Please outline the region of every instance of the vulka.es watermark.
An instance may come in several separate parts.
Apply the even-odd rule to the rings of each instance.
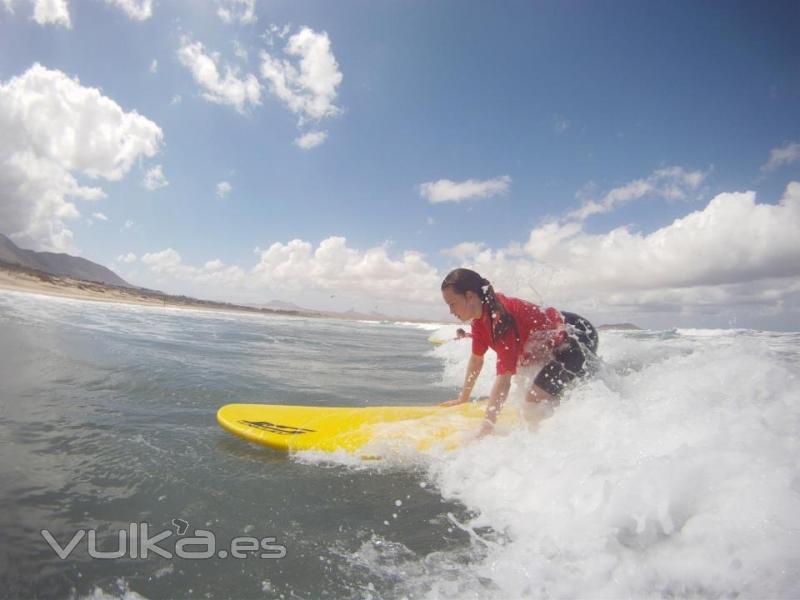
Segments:
[[[148,559],[152,554],[166,559],[177,558],[192,560],[223,558],[245,559],[251,556],[256,556],[262,559],[280,559],[285,557],[287,553],[286,547],[277,543],[275,537],[260,538],[245,536],[233,538],[228,547],[217,550],[216,538],[212,532],[207,530],[194,530],[192,537],[183,537],[188,531],[189,523],[181,519],[173,519],[174,531],[167,529],[151,535],[148,522],[130,523],[128,528],[117,531],[117,548],[102,550],[98,548],[97,532],[92,529],[80,529],[62,546],[47,529],[40,530],[42,537],[61,560],[66,560],[85,538],[87,552],[90,557],[96,559],[117,559],[125,557],[133,559]],[[171,551],[165,547],[174,535],[178,536]]]

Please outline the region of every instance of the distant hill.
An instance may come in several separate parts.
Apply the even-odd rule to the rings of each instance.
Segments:
[[[85,259],[61,253],[39,252],[20,248],[6,236],[0,233],[0,262],[23,267],[55,275],[64,276],[121,287],[135,288],[125,281],[108,268]]]
[[[308,310],[295,304],[290,302],[286,302],[278,300],[272,300],[262,305],[262,306],[266,308],[271,308],[283,310],[296,310],[305,311]]]

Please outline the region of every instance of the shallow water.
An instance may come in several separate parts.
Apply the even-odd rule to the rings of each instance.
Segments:
[[[223,432],[215,423],[215,409],[229,401],[329,405],[430,404],[452,397],[463,377],[469,345],[459,341],[432,348],[427,336],[451,337],[456,325],[435,332],[411,325],[282,318],[92,303],[0,291],[0,595],[11,597],[143,597],[273,598],[491,597],[750,596],[797,597],[800,592],[800,470],[798,466],[800,335],[745,331],[688,330],[605,333],[600,350],[606,364],[598,378],[573,389],[559,408],[534,431],[516,429],[449,453],[407,454],[363,463],[346,456],[285,455],[247,444]],[[118,531],[146,522],[152,535],[182,527],[214,533],[218,551],[236,536],[272,539],[287,550],[284,558],[161,558],[91,559],[85,537],[66,560],[61,561],[39,533],[45,528],[63,546],[77,530],[96,530],[100,550],[119,548]],[[493,361],[489,360],[476,392],[488,393]],[[158,546],[174,550],[178,532]]]

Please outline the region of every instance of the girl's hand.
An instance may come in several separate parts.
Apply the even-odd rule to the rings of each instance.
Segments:
[[[455,398],[457,399],[453,399],[446,401],[442,402],[439,406],[446,407],[458,405],[464,403],[464,401],[459,398]]]
[[[492,433],[494,429],[494,424],[488,420],[484,419],[479,430],[477,435],[477,439],[481,439]]]

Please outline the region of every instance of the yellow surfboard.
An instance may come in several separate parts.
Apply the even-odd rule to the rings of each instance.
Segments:
[[[452,448],[459,445],[477,432],[486,409],[486,401],[463,404],[451,407],[429,406],[333,407],[244,404],[231,404],[221,407],[217,414],[218,423],[227,431],[254,443],[285,451],[317,450],[331,452],[339,450],[354,452],[364,449],[380,447],[385,444],[423,450],[439,445],[445,448]],[[500,420],[512,420],[514,411],[506,410]]]

